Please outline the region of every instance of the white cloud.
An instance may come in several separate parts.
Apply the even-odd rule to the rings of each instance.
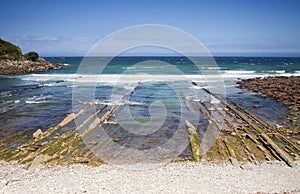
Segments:
[[[19,35],[21,36],[7,37],[2,37],[5,39],[21,47],[24,53],[31,51],[35,51],[45,56],[66,55],[78,55],[83,56],[100,40],[89,37],[76,37],[70,38],[46,36]],[[209,51],[214,54],[226,54],[233,55],[237,54],[274,53],[300,53],[300,45],[293,43],[281,43],[274,41],[271,43],[266,44],[244,43],[227,43],[215,39],[207,42],[204,42]],[[154,46],[151,48],[137,48],[129,50],[126,54],[133,55],[174,55],[172,51]],[[106,45],[105,50],[109,53],[114,50],[116,46],[129,45],[136,42],[140,42],[140,37],[130,35],[132,36],[126,36],[120,37],[110,40],[110,44]],[[179,45],[183,49],[192,55],[195,49],[193,45],[183,44],[184,40],[178,39],[176,40],[172,40],[174,44]],[[153,40],[149,42],[162,43],[170,41],[168,36],[163,36],[163,40],[156,39],[154,35]]]
[[[23,35],[19,35],[21,36],[16,36],[12,37],[4,38],[5,39],[19,46],[20,46],[24,53],[31,51],[35,51],[41,54],[42,55],[84,55],[97,41],[98,40],[93,38],[87,37],[81,37],[67,38],[59,37],[41,36]]]

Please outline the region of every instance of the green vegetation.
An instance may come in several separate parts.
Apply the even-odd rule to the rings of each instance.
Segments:
[[[3,41],[0,37],[0,54],[1,58],[6,58],[10,59],[19,58],[22,56],[22,52],[20,48],[21,47],[19,47],[8,42],[4,40]]]
[[[15,56],[20,56],[22,55],[22,51],[21,51],[20,47],[14,45],[0,38],[0,55]]]
[[[22,60],[26,59],[29,60],[36,61],[39,57],[38,53],[32,51],[24,55],[23,55],[21,50],[20,47],[17,46],[11,43],[0,38],[0,60],[3,59],[18,60]]]
[[[33,51],[30,52],[24,55],[26,59],[34,61],[36,61],[39,57],[38,53],[37,53]]]

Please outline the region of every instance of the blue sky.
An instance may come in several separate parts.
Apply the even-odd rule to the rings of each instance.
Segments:
[[[300,56],[300,0],[254,0],[250,1],[234,0],[181,1],[154,0],[150,1],[143,0],[119,1],[114,0],[106,1],[79,1],[75,0],[71,1],[57,0],[46,1],[34,0],[21,1],[11,0],[1,0],[0,24],[1,22],[0,37],[20,46],[24,53],[33,50],[44,56],[83,56],[95,43],[111,33],[122,28],[142,24],[161,24],[173,26],[189,33],[201,41],[213,55],[286,56]]]

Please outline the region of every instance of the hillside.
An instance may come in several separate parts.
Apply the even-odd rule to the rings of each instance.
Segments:
[[[0,59],[18,59],[22,57],[23,55],[21,50],[20,47],[17,46],[0,38]]]
[[[21,48],[11,43],[0,38],[0,75],[13,75],[27,73],[42,71],[45,71],[49,69],[54,69],[59,68],[62,66],[60,65],[51,63],[42,58],[39,57],[38,53],[32,51],[26,54],[23,54]]]

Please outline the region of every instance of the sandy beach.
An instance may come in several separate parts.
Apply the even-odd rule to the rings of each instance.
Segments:
[[[128,170],[125,165],[122,169],[115,166],[103,165],[96,167],[89,167],[81,164],[65,166],[53,166],[43,165],[27,170],[20,165],[14,164],[0,164],[0,193],[300,193],[300,163],[297,163],[293,169],[279,162],[265,163],[257,165],[249,164],[242,165],[241,167],[235,167],[230,164],[226,163],[221,164],[185,162],[179,163],[170,163],[151,170]]]

